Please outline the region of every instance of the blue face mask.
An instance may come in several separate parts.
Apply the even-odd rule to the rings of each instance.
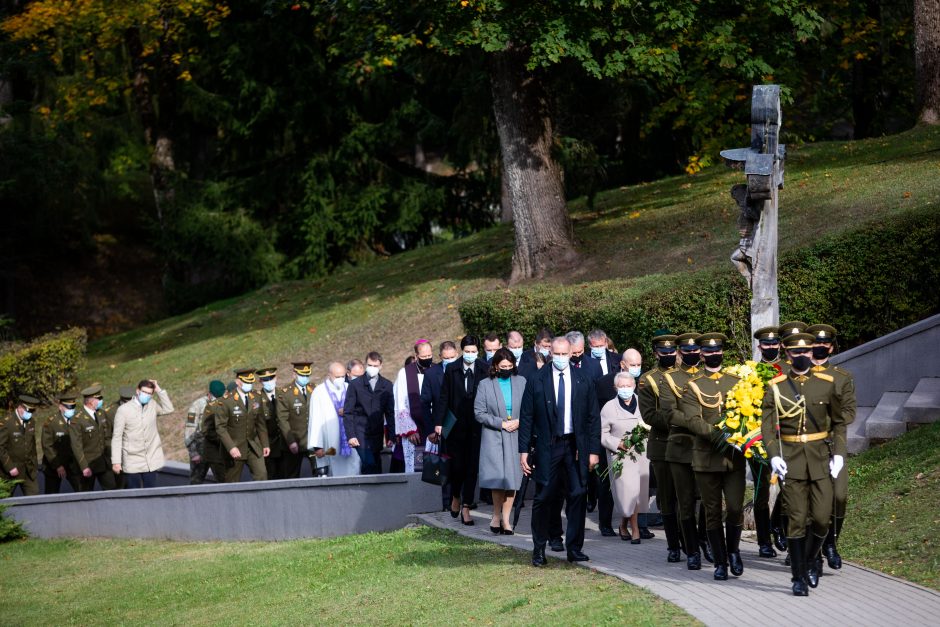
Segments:
[[[242,381],[241,383],[240,381],[240,387],[243,393],[247,394],[250,393],[253,389],[253,384]]]
[[[472,364],[476,361],[477,357],[477,353],[468,353],[464,352],[463,355],[463,361],[467,364]]]
[[[32,416],[32,412],[26,411],[24,411],[21,417],[21,419],[25,422],[30,420]]]
[[[445,358],[441,360],[444,367],[445,367],[450,364],[455,362],[458,359],[454,358]]]
[[[601,359],[605,356],[606,350],[604,347],[591,347],[591,355],[597,359]]]
[[[275,390],[276,384],[276,380],[270,380],[262,382],[263,389],[267,392],[271,392]]]
[[[540,348],[542,347],[538,348],[538,352],[544,356],[542,357],[549,357],[550,353],[550,350],[546,348]]]
[[[74,415],[75,414],[75,410],[74,408],[72,409],[67,409],[63,412],[63,416],[67,419],[71,419]]]
[[[96,405],[96,410],[100,410],[103,405],[103,399],[98,399]]]
[[[493,356],[495,355],[495,351],[485,351],[487,361],[492,360]]]
[[[138,399],[141,405],[145,405],[149,403],[153,395],[139,391],[138,395]]]
[[[300,387],[304,387],[308,384],[310,379],[309,376],[301,375],[297,375],[296,378],[296,382]]]
[[[628,367],[628,373],[636,379],[640,376],[642,369],[641,371],[642,366],[631,366],[633,367]]]
[[[617,392],[619,397],[625,401],[630,399],[634,394],[634,388],[618,388]]]
[[[519,348],[511,348],[509,349],[512,354],[513,354],[517,361],[520,359],[523,353],[523,349],[521,347]]]
[[[554,367],[558,370],[564,370],[568,367],[570,359],[569,357],[555,356],[552,361]]]

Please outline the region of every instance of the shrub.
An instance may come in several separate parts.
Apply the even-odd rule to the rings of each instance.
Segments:
[[[872,222],[859,229],[823,239],[811,246],[781,254],[778,275],[781,320],[799,319],[808,323],[827,322],[838,328],[841,349],[855,346],[910,324],[940,311],[940,222],[935,209],[912,212]],[[724,268],[679,275],[657,275],[568,286],[534,286],[479,295],[460,304],[459,311],[467,333],[506,332],[514,328],[530,339],[543,325],[558,333],[577,328],[586,333],[595,328],[604,328],[621,350],[633,345],[650,357],[649,339],[657,329],[666,328],[678,333],[690,330],[726,332],[731,341],[731,351],[741,357],[750,355],[749,290],[739,274],[729,266]]]
[[[78,372],[84,367],[87,338],[85,330],[81,328],[73,328],[63,332],[47,334],[24,344],[16,343],[8,344],[0,354],[0,400],[5,406],[12,402],[20,394],[30,394],[48,403],[52,402],[56,394],[75,384]]]
[[[8,507],[0,503],[0,543],[13,540],[25,538],[29,535],[20,523],[4,516],[4,512]],[[15,483],[0,478],[0,500],[7,498],[11,495]]]

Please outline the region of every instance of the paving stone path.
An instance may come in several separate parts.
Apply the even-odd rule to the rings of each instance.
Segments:
[[[781,556],[774,559],[759,559],[756,543],[742,541],[741,550],[746,572],[739,578],[731,576],[727,582],[713,581],[711,565],[704,561],[702,571],[688,571],[684,562],[667,564],[664,534],[661,529],[652,529],[657,537],[637,545],[600,535],[594,513],[588,517],[584,551],[592,559],[582,565],[644,588],[676,604],[707,625],[785,626],[814,624],[826,627],[841,625],[903,626],[940,625],[940,593],[848,562],[838,571],[825,569],[819,585],[807,598],[793,597],[790,590],[790,573]],[[531,553],[530,505],[527,501],[514,536],[496,536],[489,531],[490,509],[483,505],[472,513],[476,526],[465,526],[445,512],[417,515],[417,520],[423,524],[453,530],[467,537],[506,545]],[[729,607],[756,609],[749,613],[736,615],[729,613]],[[548,551],[548,556],[564,559],[565,554]]]

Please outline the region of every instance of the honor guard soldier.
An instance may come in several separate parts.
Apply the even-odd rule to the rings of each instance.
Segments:
[[[791,364],[790,372],[776,377],[770,381],[763,401],[762,437],[774,472],[783,479],[782,496],[788,521],[788,542],[791,561],[792,591],[795,596],[808,596],[808,587],[818,586],[821,564],[820,551],[829,528],[833,499],[833,478],[841,474],[846,448],[844,421],[834,377],[828,373],[812,371],[812,348],[815,338],[812,334],[796,333],[787,336],[783,343]]]
[[[36,447],[36,430],[32,415],[39,405],[39,400],[29,395],[20,395],[12,414],[0,418],[0,477],[7,481],[16,481],[20,483],[11,490],[11,497],[18,487],[24,496],[39,495]]]
[[[825,372],[834,378],[844,421],[840,428],[843,432],[834,437],[847,438],[847,427],[855,420],[857,407],[854,379],[849,371],[829,363],[830,356],[833,352],[836,339],[836,329],[829,325],[819,324],[808,327],[806,331],[814,336],[813,353],[813,372]],[[833,514],[826,540],[823,545],[823,552],[830,568],[841,569],[842,561],[837,549],[837,543],[844,521],[846,509],[848,481],[848,470],[843,470],[833,480],[834,497]]]
[[[266,367],[258,370],[256,374],[262,386],[262,390],[259,395],[261,410],[269,443],[270,453],[265,459],[267,478],[271,480],[288,478],[286,472],[286,459],[287,450],[278,421],[276,367]]]
[[[47,420],[43,426],[41,439],[44,459],[43,464],[45,479],[45,494],[59,494],[62,479],[67,480],[74,492],[79,492],[81,474],[71,448],[69,424],[76,412],[77,397],[75,393],[66,392],[57,396],[59,412]]]
[[[730,392],[740,379],[733,375],[721,372],[724,346],[728,338],[720,333],[705,333],[697,338],[704,363],[704,370],[689,381],[680,403],[681,418],[674,418],[674,423],[683,426],[696,435],[692,453],[692,465],[706,514],[706,531],[714,559],[714,579],[727,581],[729,566],[732,575],[740,576],[744,569],[739,550],[743,519],[743,505],[746,480],[746,466],[743,453],[733,447],[725,445],[720,441],[717,426],[724,417],[724,406]],[[722,516],[722,502],[726,507],[726,516]]]
[[[637,392],[640,411],[644,420],[651,428],[646,447],[647,456],[652,466],[657,485],[656,494],[657,504],[662,516],[667,545],[667,562],[680,562],[681,537],[676,509],[676,493],[669,464],[666,460],[666,451],[675,396],[668,390],[663,374],[674,370],[676,366],[677,352],[677,336],[663,332],[653,337],[652,345],[657,364],[654,368],[642,374],[637,383]]]
[[[292,363],[294,374],[294,382],[277,390],[277,420],[287,449],[284,453],[285,459],[285,473],[287,478],[300,478],[303,460],[306,458],[311,466],[311,475],[316,476],[315,462],[309,457],[307,438],[309,415],[309,403],[314,387],[310,382],[312,367],[312,361],[298,361]]]
[[[235,371],[238,388],[214,407],[215,429],[222,444],[226,469],[224,482],[235,483],[240,481],[243,468],[246,462],[255,481],[267,480],[264,459],[269,453],[267,432],[261,408],[259,395],[252,390],[256,381],[255,369],[244,368]]]
[[[80,491],[93,491],[96,478],[102,490],[113,490],[116,486],[109,453],[106,458],[106,451],[110,451],[111,429],[102,409],[103,403],[102,389],[100,385],[94,385],[82,390],[83,406],[78,410],[69,423],[71,449],[81,473]]]
[[[217,483],[222,483],[226,482],[227,467],[226,462],[228,455],[224,449],[216,428],[216,419],[219,412],[224,411],[223,401],[228,395],[225,385],[220,381],[213,381],[210,385],[210,393],[214,398],[206,404],[199,424],[202,458]],[[220,392],[220,396],[215,396],[216,391]]]
[[[673,408],[670,420],[670,431],[667,442],[665,457],[670,469],[677,498],[677,510],[684,548],[687,558],[687,567],[691,570],[700,570],[702,551],[709,562],[713,559],[704,538],[704,533],[700,534],[696,524],[695,506],[696,496],[695,476],[692,467],[693,434],[685,427],[677,424],[676,418],[681,419],[680,401],[690,379],[700,373],[699,364],[701,357],[700,349],[696,341],[699,334],[694,331],[678,335],[676,341],[679,351],[679,357],[681,361],[676,368],[663,373],[663,378],[666,383],[665,388],[661,390],[661,395],[671,394],[672,398],[666,401]]]
[[[106,435],[106,459],[111,459],[111,441],[113,433],[114,420],[119,407],[132,399],[136,391],[134,386],[125,385],[119,387],[118,393],[119,397],[118,401],[110,403],[105,409],[98,413],[100,417],[103,412],[107,424]],[[124,489],[125,477],[124,473],[114,475],[116,489]],[[102,423],[104,426],[104,419]]]
[[[748,460],[754,487],[753,509],[758,544],[759,548],[758,555],[763,558],[771,558],[776,557],[771,538],[771,516],[769,504],[770,484],[771,473],[764,464],[753,457]],[[781,358],[781,349],[779,329],[776,325],[758,329],[752,336],[757,340],[761,356],[761,362],[769,365],[775,368],[779,374],[785,372],[784,368],[788,367],[785,361]],[[783,538],[783,531],[777,531],[777,538]]]

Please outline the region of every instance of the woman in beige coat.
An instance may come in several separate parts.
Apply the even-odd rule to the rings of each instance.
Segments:
[[[111,451],[113,470],[116,474],[124,472],[126,476],[126,488],[144,487],[156,487],[156,471],[164,466],[164,456],[156,422],[156,416],[172,413],[174,409],[169,397],[156,381],[144,380],[138,384],[136,392],[133,398],[118,408],[114,420]]]
[[[619,531],[622,540],[631,540],[632,544],[640,544],[640,534],[638,524],[638,513],[648,512],[649,490],[649,462],[645,453],[634,453],[635,461],[627,454],[623,459],[623,467],[621,473],[615,473],[611,470],[611,487],[616,505],[622,515]],[[635,380],[628,372],[622,372],[615,375],[614,382],[618,397],[605,404],[601,411],[601,441],[607,452],[608,466],[612,469],[617,450],[626,450],[621,439],[638,425],[645,425],[641,417],[637,399],[635,395]],[[627,528],[628,519],[630,527],[629,532]]]

